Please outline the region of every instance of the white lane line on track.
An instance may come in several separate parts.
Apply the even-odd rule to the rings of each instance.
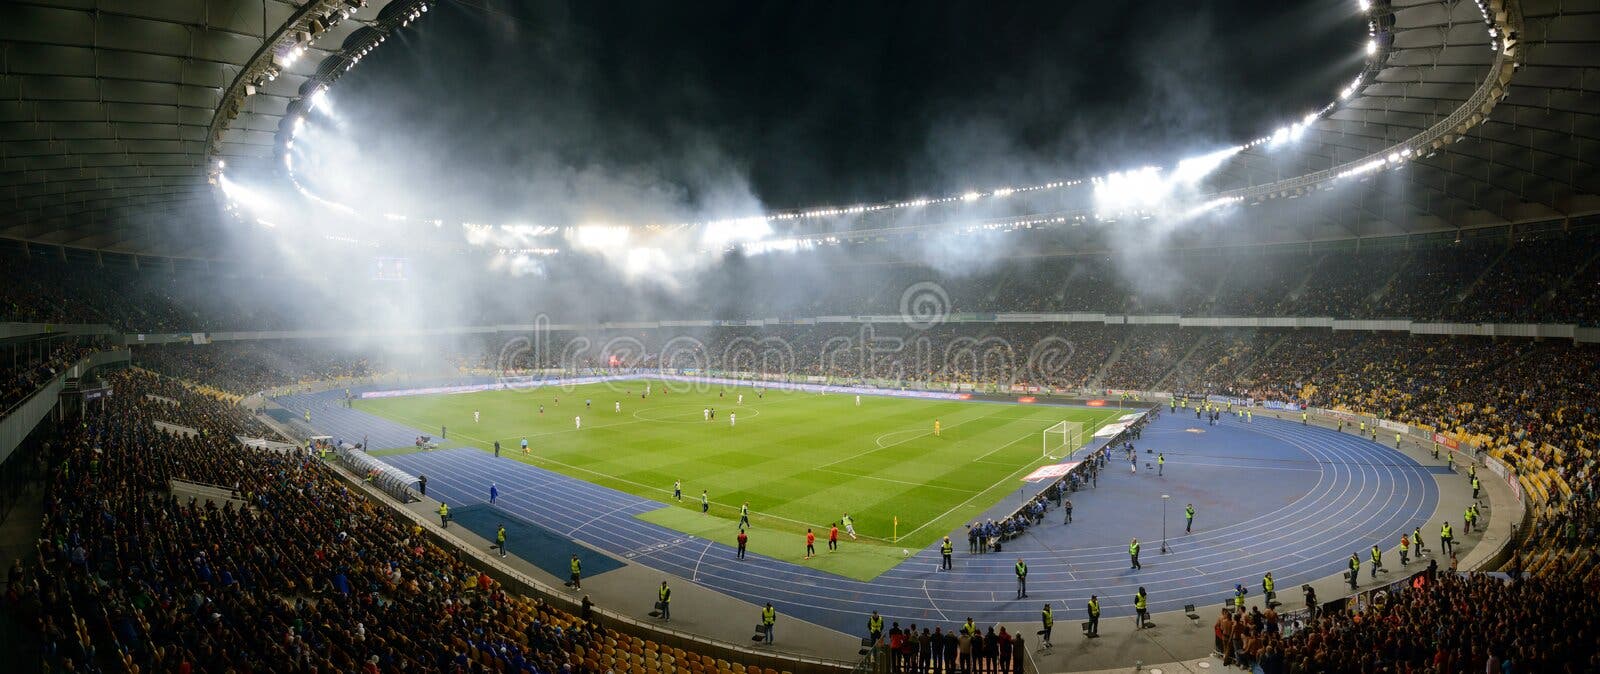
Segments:
[[[926,580],[924,580],[922,584],[923,593],[930,605],[939,615],[941,620],[948,622],[949,620],[945,613],[937,605],[928,589]]]
[[[1238,465],[1204,462],[1184,461],[1180,462],[1176,461],[1169,461],[1167,465],[1190,465],[1237,469],[1245,471],[1268,470],[1294,472],[1306,472],[1321,473],[1322,469],[1284,467],[1278,466],[1256,466]]]
[[[1336,446],[1328,448],[1329,450],[1335,451],[1341,454],[1347,455],[1356,454],[1355,447],[1334,445]],[[846,613],[846,610],[837,606],[817,606],[813,607],[821,611],[832,613]],[[738,578],[728,578],[730,584],[737,585],[751,585],[739,580]],[[770,593],[771,588],[769,584],[766,586],[751,586],[757,590],[762,590],[766,591]],[[1319,512],[1317,513],[1312,513],[1307,516],[1311,517],[1321,517],[1328,518],[1325,514]],[[891,598],[904,596],[896,594],[897,595],[886,595],[891,597]],[[1391,488],[1391,493],[1389,497],[1391,501],[1394,494]],[[875,595],[884,596],[882,593],[870,593]],[[1368,500],[1373,499],[1377,496],[1375,495],[1371,495]],[[865,604],[868,602],[848,602],[851,603],[860,603]],[[731,588],[726,588],[730,591],[738,591]],[[1158,601],[1158,606],[1165,605],[1159,602]],[[1280,512],[1276,514],[1281,515],[1283,514],[1281,510]],[[1178,600],[1173,600],[1175,605]],[[1350,489],[1347,485],[1346,490]],[[1275,434],[1266,434],[1269,435],[1277,435]],[[1147,578],[1144,582],[1148,582]],[[1359,444],[1357,443],[1349,443],[1352,444]],[[1292,443],[1295,444],[1301,444],[1299,443]],[[801,603],[806,603],[804,602],[798,602]],[[1282,524],[1281,522],[1278,524]],[[1411,472],[1415,471],[1408,471]]]
[[[802,605],[832,614],[837,613],[849,615],[851,612],[836,606],[816,606],[803,601],[796,601],[794,602],[787,602],[793,605]],[[735,578],[728,579],[732,584],[739,585],[751,585]],[[766,590],[768,596],[770,594],[770,586],[750,586],[758,590]],[[1173,608],[1176,608],[1177,602],[1182,600],[1173,600]],[[861,604],[866,605],[866,602],[847,602],[854,604]],[[1164,606],[1165,604],[1161,602],[1157,602],[1157,606]],[[889,595],[892,597],[901,597],[904,595]],[[730,588],[724,588],[730,591],[737,591]],[[913,609],[916,607],[904,607]],[[670,560],[666,563],[671,564]]]
[[[568,531],[565,535],[570,537],[583,528],[603,518],[632,507],[637,504],[629,503],[625,504],[604,512],[582,523]]]
[[[714,544],[715,541],[707,540],[706,545],[696,562],[691,577],[691,582],[698,582],[698,571],[706,555]]]

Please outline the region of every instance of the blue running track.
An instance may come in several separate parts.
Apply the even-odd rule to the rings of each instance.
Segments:
[[[1050,509],[1044,522],[1006,545],[1004,554],[969,555],[964,530],[950,532],[957,548],[954,572],[939,572],[937,546],[916,551],[908,561],[867,583],[807,568],[794,561],[751,555],[737,562],[731,543],[701,539],[637,519],[635,515],[668,506],[473,449],[462,448],[383,457],[404,471],[430,476],[430,494],[457,506],[486,502],[490,481],[499,483],[501,510],[629,561],[669,573],[753,603],[771,601],[785,613],[851,634],[860,632],[865,614],[876,609],[891,621],[956,623],[971,615],[980,622],[1033,622],[1048,601],[1063,620],[1080,619],[1089,594],[1100,595],[1104,618],[1132,615],[1132,595],[1140,585],[1148,590],[1151,613],[1180,609],[1185,604],[1220,606],[1241,582],[1257,597],[1262,574],[1273,571],[1283,601],[1302,583],[1341,573],[1349,553],[1359,553],[1368,572],[1367,552],[1374,543],[1389,552],[1401,534],[1426,523],[1439,497],[1431,471],[1391,448],[1328,429],[1263,418],[1248,424],[1230,417],[1213,427],[1178,413],[1156,420],[1136,443],[1140,462],[1136,474],[1118,452],[1096,486],[1073,494],[1075,522],[1063,525],[1061,509]],[[313,408],[315,426],[350,439],[371,434],[373,447],[403,445],[422,432],[354,410]],[[1029,562],[1028,598],[1016,601],[1013,567],[1019,556]],[[1142,570],[1131,570],[1126,547],[1132,537],[1140,538]],[[1197,508],[1194,533],[1184,534],[1183,511],[1188,502]],[[1160,553],[1163,527],[1161,494],[1167,494],[1165,529],[1171,553]],[[1163,475],[1157,476],[1149,449],[1167,455]]]

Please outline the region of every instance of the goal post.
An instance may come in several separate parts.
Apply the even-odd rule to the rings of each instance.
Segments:
[[[1054,459],[1069,455],[1084,443],[1083,429],[1083,422],[1061,421],[1042,431],[1042,458]]]

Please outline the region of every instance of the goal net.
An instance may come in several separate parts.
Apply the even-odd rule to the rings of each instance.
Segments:
[[[1064,456],[1068,456],[1083,444],[1084,440],[1082,422],[1061,421],[1042,431],[1042,457],[1054,460]]]

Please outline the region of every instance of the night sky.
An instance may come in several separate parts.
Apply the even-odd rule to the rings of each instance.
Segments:
[[[342,134],[368,148],[364,161],[384,163],[421,191],[442,194],[471,192],[492,203],[524,181],[564,180],[593,171],[648,192],[669,185],[690,196],[733,175],[768,208],[883,200],[1087,175],[1179,158],[1255,138],[1327,102],[1359,71],[1365,30],[1353,0],[1248,0],[1076,3],[933,2],[662,2],[442,0],[423,19],[396,35],[335,86],[332,94],[348,124]]]

